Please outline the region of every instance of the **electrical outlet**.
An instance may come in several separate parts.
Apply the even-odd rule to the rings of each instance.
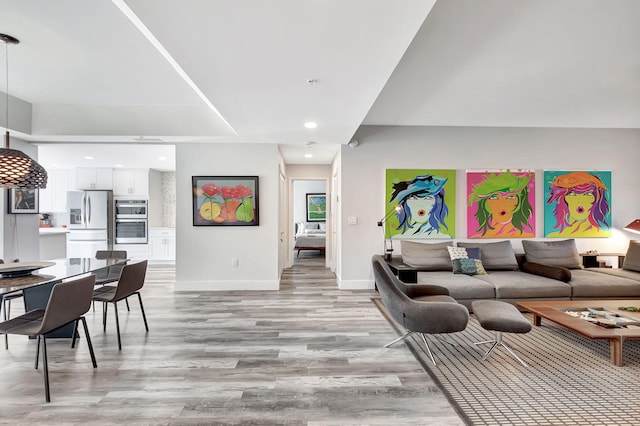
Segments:
[[[232,261],[232,267],[237,268],[239,267],[239,260],[237,258],[233,258]]]
[[[348,217],[348,224],[351,225],[357,225],[358,222],[358,218],[354,216],[350,216],[352,217]]]

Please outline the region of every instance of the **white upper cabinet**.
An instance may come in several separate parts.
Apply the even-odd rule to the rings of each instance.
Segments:
[[[146,169],[133,169],[129,170],[114,170],[113,175],[113,194],[119,196],[138,196],[146,199],[149,195],[149,171]]]
[[[66,212],[66,201],[67,191],[72,190],[71,181],[71,170],[57,169],[48,170],[48,178],[47,187],[39,191],[39,211],[43,213],[47,213]]]
[[[76,180],[75,189],[82,190],[109,190],[113,189],[113,170],[109,168],[77,168],[75,174]]]

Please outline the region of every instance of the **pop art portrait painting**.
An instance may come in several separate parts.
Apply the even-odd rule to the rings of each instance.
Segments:
[[[467,171],[467,238],[526,238],[535,237],[535,172],[531,170],[517,171],[503,170],[505,171]]]
[[[544,192],[545,196],[544,219],[545,237],[552,238],[611,237],[611,171],[544,171],[544,177],[545,187]]]
[[[456,170],[451,170],[386,169],[385,198],[385,237],[396,239],[426,239],[433,238],[450,239],[455,237],[455,202]]]

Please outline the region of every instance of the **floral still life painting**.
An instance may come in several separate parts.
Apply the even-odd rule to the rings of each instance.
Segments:
[[[192,176],[193,192],[193,226],[254,226],[259,224],[258,217],[258,176]]]

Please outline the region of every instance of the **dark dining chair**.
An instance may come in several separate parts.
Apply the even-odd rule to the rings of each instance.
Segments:
[[[93,274],[96,276],[96,284],[101,286],[110,283],[116,282],[120,279],[120,274],[124,265],[124,264],[112,265],[97,271]],[[127,250],[97,250],[94,258],[104,260],[108,259],[127,260]],[[128,312],[130,309],[127,298],[125,301]]]
[[[10,318],[11,304],[12,300],[24,297],[23,296],[23,292],[20,290],[14,292],[8,293],[3,295],[2,301],[2,305],[0,308],[3,312],[3,320],[6,321]],[[8,350],[8,336],[9,335],[5,334],[5,349]],[[0,264],[4,264],[4,260],[0,258]]]
[[[137,294],[146,331],[148,332],[149,330],[140,291],[144,284],[147,266],[147,260],[136,263],[124,265],[116,286],[108,285],[95,289],[93,296],[93,300],[99,302],[103,302],[103,330],[106,331],[107,308],[109,303],[113,303],[117,334],[118,349],[121,350],[121,340],[119,320],[117,305],[119,301],[124,300],[130,296]]]
[[[42,354],[44,370],[44,378],[46,402],[50,402],[50,395],[46,338],[46,334],[68,324],[76,322],[73,330],[77,330],[78,321],[82,322],[94,369],[97,365],[84,314],[90,309],[95,279],[94,275],[82,278],[60,283],[53,286],[48,302],[45,309],[32,310],[24,314],[4,322],[0,323],[0,333],[33,336],[38,338],[36,353],[35,367],[37,370],[41,341],[42,343]],[[75,346],[75,331],[72,346]]]
[[[118,281],[123,264],[112,265],[96,272],[96,285],[103,285],[109,283]],[[127,260],[127,251],[123,250],[98,250],[95,255],[95,259],[110,259]]]

